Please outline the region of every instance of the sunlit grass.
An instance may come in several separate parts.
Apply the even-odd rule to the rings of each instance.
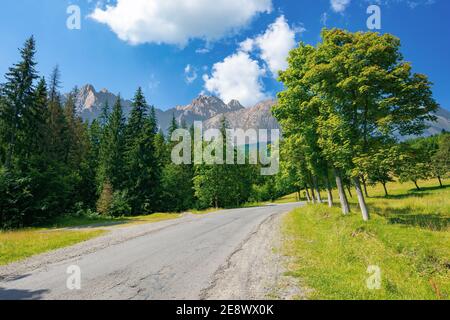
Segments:
[[[330,209],[325,205],[312,205],[295,210],[285,218],[284,229],[287,237],[285,253],[293,258],[293,262],[290,266],[290,273],[300,279],[301,283],[311,289],[309,298],[316,299],[450,299],[450,293],[450,188],[441,189],[436,187],[437,181],[421,182],[422,192],[414,191],[414,185],[393,183],[390,186],[391,197],[385,199],[382,187],[369,188],[370,197],[367,201],[372,214],[372,221],[363,222],[356,206],[356,199],[350,199],[352,206],[352,213],[345,218],[338,207]],[[366,269],[371,265],[380,266],[382,274],[382,285],[380,290],[369,290],[365,282],[369,276]]]
[[[16,261],[38,254],[79,243],[101,235],[106,232],[102,230],[82,231],[51,231],[40,229],[30,229],[26,230],[5,232],[0,232],[0,265],[4,265]]]
[[[189,212],[196,215],[203,215],[215,212],[222,210],[223,209],[217,208],[207,208],[209,209],[199,210],[190,210]]]
[[[299,201],[297,193],[294,193],[290,194],[274,201],[274,203],[279,204],[283,204],[287,203],[298,202]]]
[[[167,220],[171,220],[179,218],[183,215],[182,214],[176,213],[153,213],[155,214],[148,215],[144,215],[138,216],[121,218],[125,226],[133,224],[139,224],[154,223]]]
[[[103,216],[85,217],[62,217],[56,220],[48,226],[51,228],[62,228],[98,226],[99,227],[119,225],[123,225],[126,226],[131,224],[150,223],[159,222],[159,221],[175,219],[181,217],[181,214],[177,213],[155,213],[153,214],[136,216],[112,217]]]

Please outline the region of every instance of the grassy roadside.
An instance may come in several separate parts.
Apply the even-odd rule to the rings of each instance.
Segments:
[[[103,230],[81,231],[61,231],[49,232],[44,229],[29,229],[27,230],[4,232],[0,232],[0,265],[4,265],[13,262],[38,254],[50,251],[56,249],[76,244],[99,236],[107,232]]]
[[[342,216],[340,208],[329,209],[326,205],[309,206],[295,210],[285,218],[284,227],[286,238],[284,253],[293,258],[289,274],[299,279],[301,285],[309,289],[309,298],[314,299],[450,299],[450,187],[443,189],[435,188],[436,181],[421,182],[423,188],[421,192],[414,191],[412,185],[390,184],[391,197],[384,199],[381,187],[370,188],[368,203],[372,212],[372,221],[363,223],[356,207],[356,199],[350,199],[354,212],[346,217]],[[368,266],[379,266],[381,273],[381,288],[377,290],[369,290],[365,281],[372,275],[368,271]]]
[[[287,203],[298,202],[299,201],[297,193],[293,193],[276,200],[276,201],[273,202],[276,204],[283,204]]]
[[[112,217],[104,217],[100,216],[88,217],[80,216],[82,217],[63,217],[54,221],[54,222],[47,226],[47,228],[61,228],[82,227],[93,226],[97,225],[102,226],[126,225],[143,223],[150,223],[179,218],[182,214],[174,213],[153,213],[155,214],[127,217],[120,217],[116,218]]]
[[[203,215],[219,211],[224,209],[216,208],[207,208],[209,209],[199,210],[190,210],[189,212],[195,215]]]

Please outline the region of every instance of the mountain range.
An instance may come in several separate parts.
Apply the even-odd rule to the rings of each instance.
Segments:
[[[256,104],[255,106],[248,108],[243,107],[238,100],[232,100],[227,104],[217,97],[213,96],[200,95],[189,104],[184,106],[177,106],[164,111],[160,109],[155,109],[159,127],[166,132],[174,115],[178,123],[185,123],[189,126],[195,121],[202,121],[204,129],[215,128],[219,128],[222,118],[225,117],[231,128],[250,129],[279,129],[279,125],[276,119],[271,115],[271,108],[277,102],[274,100],[266,100]],[[89,122],[97,118],[100,114],[102,106],[107,102],[112,107],[117,100],[117,96],[106,89],[103,89],[97,92],[93,86],[89,84],[80,88],[76,99],[76,103],[78,112],[83,119]],[[436,112],[437,121],[429,124],[430,126],[423,135],[427,136],[439,133],[443,130],[450,131],[450,112],[445,109],[441,108]],[[122,104],[126,117],[132,109],[132,103],[130,100],[122,99]]]

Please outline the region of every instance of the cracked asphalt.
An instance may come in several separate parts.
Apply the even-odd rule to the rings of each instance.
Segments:
[[[279,279],[280,268],[273,255],[272,240],[274,234],[279,231],[278,224],[282,214],[302,205],[301,203],[286,204],[249,208],[226,210],[201,216],[187,215],[181,218],[157,223],[123,227],[119,226],[107,227],[111,232],[104,236],[38,256],[0,268],[0,300],[7,299],[109,300],[153,300],[170,299],[193,300],[214,298],[229,299],[264,298],[265,293],[270,292],[276,284],[270,282]],[[70,275],[66,270],[71,266],[78,266],[81,271],[81,290],[69,290],[66,283]],[[257,288],[264,282],[263,289]],[[262,274],[260,269],[265,269]]]

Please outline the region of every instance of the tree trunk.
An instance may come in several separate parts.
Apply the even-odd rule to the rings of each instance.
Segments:
[[[312,203],[315,204],[316,204],[316,196],[315,194],[314,187],[311,188],[311,193]]]
[[[314,175],[313,177],[313,181],[315,192],[316,192],[317,200],[320,203],[322,203],[322,200],[320,192],[317,181],[317,179]]]
[[[360,181],[358,177],[354,177],[353,180],[355,187],[358,199],[359,204],[363,218],[364,221],[369,221],[370,219],[369,213],[364,197],[363,190],[362,192]]]
[[[338,189],[339,197],[343,214],[346,215],[350,212],[350,210],[348,202],[343,185],[342,180],[340,173],[336,168],[334,171],[336,180],[336,184]]]
[[[305,195],[308,203],[311,203],[311,199],[308,188],[306,185],[305,190]]]
[[[367,189],[366,181],[364,176],[361,177],[361,178],[363,185],[364,193],[367,198],[369,198],[369,195]]]
[[[412,181],[414,182],[415,186],[418,191],[422,191],[421,190],[416,180]]]
[[[328,205],[330,208],[333,207],[333,198],[331,184],[329,180],[328,174],[326,178],[327,188],[327,195]]]
[[[437,177],[441,188],[443,188],[443,184],[440,176],[438,175]]]
[[[351,190],[351,186],[350,185],[346,185],[347,190],[349,194],[350,198],[354,198],[353,197]]]
[[[384,190],[386,198],[387,197],[389,196],[386,185],[386,183],[382,183]]]

